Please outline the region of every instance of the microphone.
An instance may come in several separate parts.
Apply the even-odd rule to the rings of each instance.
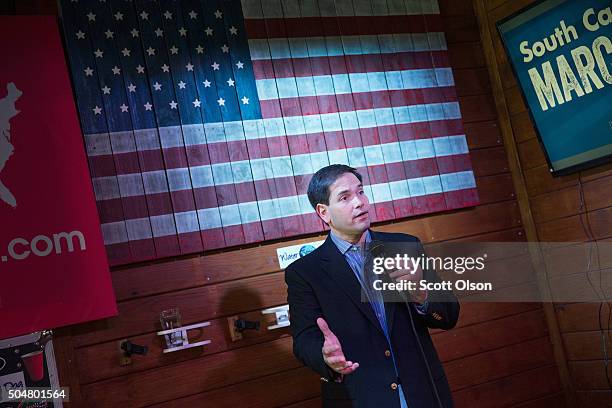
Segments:
[[[412,332],[417,342],[420,353],[424,361],[429,381],[431,385],[439,408],[444,408],[444,407],[440,398],[436,384],[433,378],[430,365],[425,353],[420,339],[415,327],[414,318],[410,309],[410,303],[412,303],[411,297],[402,290],[398,292],[408,309],[408,313],[410,320]],[[387,245],[383,241],[377,240],[373,240],[367,248],[372,260],[379,257],[384,258],[389,257]],[[393,281],[393,279],[388,275],[392,272],[386,270],[385,275],[388,280]],[[368,265],[367,261],[364,265]]]

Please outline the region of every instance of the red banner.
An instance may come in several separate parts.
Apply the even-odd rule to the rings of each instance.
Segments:
[[[117,310],[81,134],[56,19],[50,16],[0,17],[0,83],[0,339],[32,332],[117,315]]]

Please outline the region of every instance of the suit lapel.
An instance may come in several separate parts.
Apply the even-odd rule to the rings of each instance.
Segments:
[[[322,252],[321,257],[321,261],[322,267],[331,279],[333,279],[338,285],[347,295],[355,305],[370,321],[370,322],[382,332],[380,324],[373,311],[372,307],[369,302],[361,302],[361,287],[354,273],[345,259],[329,236],[321,247]]]

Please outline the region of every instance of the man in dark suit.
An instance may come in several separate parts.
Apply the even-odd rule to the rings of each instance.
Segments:
[[[386,302],[380,292],[369,290],[367,274],[368,248],[384,245],[414,245],[422,254],[422,247],[418,239],[412,235],[383,233],[370,230],[369,203],[363,187],[361,175],[353,168],[343,165],[330,165],[315,173],[308,188],[308,197],[318,215],[331,229],[329,236],[319,248],[291,264],[286,270],[285,278],[287,282],[294,355],[321,376],[323,407],[401,408],[452,407],[453,403],[448,383],[427,328],[451,329],[455,326],[459,313],[459,305],[452,291],[421,291],[409,292],[405,302]],[[440,281],[434,270],[396,270],[386,275],[387,281],[417,280]],[[362,293],[368,295],[363,302]]]

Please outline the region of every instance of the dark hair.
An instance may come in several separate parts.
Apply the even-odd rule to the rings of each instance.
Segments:
[[[316,209],[317,204],[329,205],[329,187],[341,176],[346,173],[351,173],[356,176],[359,181],[362,182],[362,176],[355,168],[342,164],[332,164],[318,170],[313,176],[308,186],[307,195],[312,206]]]

